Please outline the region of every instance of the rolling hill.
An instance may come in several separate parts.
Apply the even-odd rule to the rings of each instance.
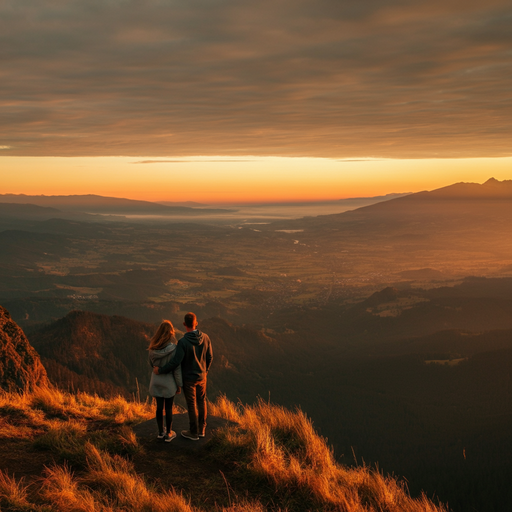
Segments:
[[[120,394],[126,397],[137,395],[145,400],[151,372],[147,358],[147,349],[149,340],[156,330],[157,326],[118,316],[108,316],[86,311],[72,311],[61,319],[29,332],[29,340],[39,353],[52,381],[65,390],[79,390],[106,396]],[[277,342],[260,331],[246,327],[237,327],[219,318],[213,318],[201,322],[201,327],[215,339],[215,365],[210,375],[210,389],[213,396],[223,389],[230,389],[239,396],[247,399],[265,393],[273,377],[278,373],[283,351]],[[178,330],[177,339],[182,335]]]

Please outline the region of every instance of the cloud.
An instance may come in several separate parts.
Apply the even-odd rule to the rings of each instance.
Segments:
[[[11,146],[1,145],[0,146],[0,150],[4,150],[11,149]]]
[[[243,160],[233,159],[221,160],[217,159],[209,160],[205,160],[148,160],[133,162],[131,163],[135,164],[148,164],[171,163],[200,163],[204,162],[211,163],[231,163],[248,162],[252,162],[256,160]]]
[[[350,163],[357,162],[369,162],[380,161],[380,159],[339,159],[336,161],[341,162],[352,162]]]
[[[511,64],[512,17],[508,0],[442,0],[423,1],[292,0],[248,2],[236,0],[87,0],[4,0],[0,5],[0,53],[3,64],[0,74],[0,137],[19,155],[124,155],[128,156],[267,155],[343,158],[507,156],[511,154],[512,118]]]

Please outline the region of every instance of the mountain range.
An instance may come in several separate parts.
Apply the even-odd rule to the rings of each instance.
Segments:
[[[356,222],[360,224],[365,223],[373,227],[377,224],[407,223],[412,219],[416,220],[423,219],[423,224],[427,224],[433,220],[445,219],[451,222],[464,220],[481,221],[489,221],[493,219],[498,223],[502,223],[501,214],[508,223],[512,218],[512,210],[509,206],[512,202],[512,180],[499,181],[491,178],[482,184],[472,183],[459,183],[431,191],[425,191],[406,195],[359,208],[355,210],[338,214],[305,219],[300,222],[308,221],[305,225],[318,227],[337,224],[342,225]],[[296,224],[300,221],[289,221],[290,224]]]
[[[0,203],[27,205],[36,205],[41,207],[58,209],[60,213],[77,212],[84,214],[121,215],[186,215],[203,215],[207,213],[226,213],[233,210],[210,208],[197,208],[195,202],[192,206],[172,205],[145,201],[95,195],[64,195],[60,196],[0,194]]]

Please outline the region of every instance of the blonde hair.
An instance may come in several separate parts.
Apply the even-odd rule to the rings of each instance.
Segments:
[[[169,344],[173,338],[175,330],[172,324],[169,320],[164,320],[159,327],[155,334],[151,339],[150,344],[148,350],[157,350],[162,348]]]

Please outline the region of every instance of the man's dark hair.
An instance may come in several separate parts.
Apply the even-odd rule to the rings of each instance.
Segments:
[[[195,314],[191,312],[190,312],[185,315],[184,320],[186,327],[192,328],[197,321],[197,318]]]

